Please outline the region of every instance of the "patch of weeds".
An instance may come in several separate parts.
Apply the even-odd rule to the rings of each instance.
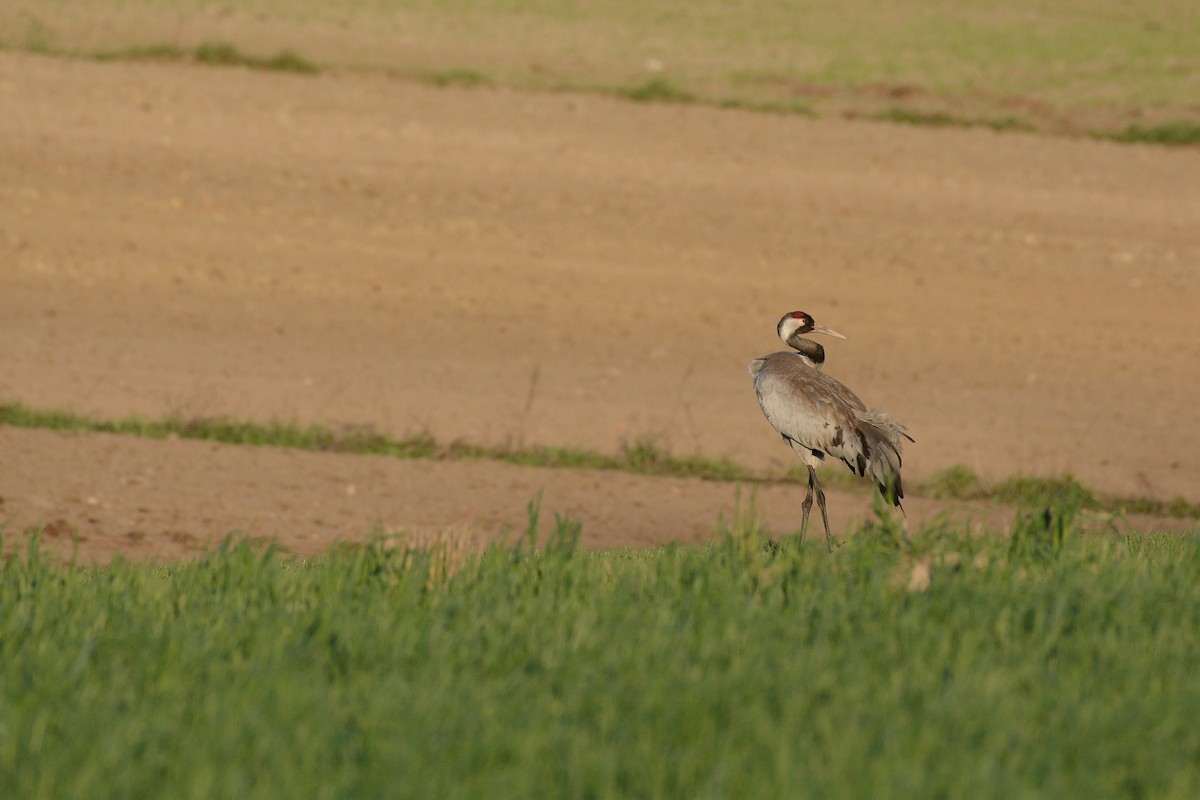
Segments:
[[[491,457],[500,460],[504,460],[503,452],[472,443],[460,441],[455,441],[446,446],[437,447],[434,451],[435,457],[442,458],[453,458],[477,460]]]
[[[810,117],[817,117],[816,111],[810,103],[798,100],[782,101],[757,101],[728,98],[716,104],[721,108],[742,110],[760,113],[769,113]]]
[[[439,87],[455,86],[469,88],[489,85],[491,81],[483,72],[466,68],[453,68],[423,73],[419,76],[421,80]]]
[[[178,61],[190,58],[198,63],[216,66],[237,66],[255,69],[282,71],[308,75],[315,74],[320,71],[316,65],[293,50],[284,50],[268,58],[260,58],[243,53],[230,43],[221,41],[203,42],[190,52],[171,44],[136,45],[117,50],[96,52],[91,55],[93,59],[104,62],[130,60]]]
[[[1163,511],[1172,516],[1200,519],[1200,503],[1189,503],[1184,497],[1176,497],[1162,505]]]
[[[1166,501],[1153,498],[1142,497],[1138,498],[1116,498],[1111,503],[1112,510],[1127,513],[1200,519],[1200,503],[1191,503],[1183,497],[1176,497]]]
[[[1155,514],[1160,513],[1164,506],[1162,501],[1151,498],[1141,497],[1143,498],[1128,498],[1114,501],[1113,506],[1113,510],[1129,513]]]
[[[211,41],[200,44],[193,52],[194,61],[204,64],[222,66],[240,66],[250,68],[292,72],[299,74],[316,74],[319,70],[316,65],[292,50],[284,50],[268,58],[255,57],[243,53],[230,43],[221,41]]]
[[[261,63],[263,67],[268,69],[308,75],[315,74],[319,71],[316,65],[294,51],[288,49],[280,52]]]
[[[683,477],[696,477],[711,480],[737,480],[749,478],[747,471],[739,465],[727,460],[693,456],[680,457],[671,455],[665,450],[659,447],[652,438],[643,438],[631,444],[627,444],[622,447],[620,468],[639,473],[662,475],[675,475]]]
[[[633,87],[622,87],[617,89],[616,93],[628,99],[640,102],[655,102],[688,103],[696,102],[697,98],[692,94],[676,86],[664,77],[655,77]]]
[[[53,53],[49,29],[38,17],[31,17],[26,30],[25,43],[25,49],[30,52],[44,55]]]
[[[938,499],[961,500],[971,500],[986,497],[988,493],[982,481],[976,473],[965,465],[957,464],[936,473],[919,487],[919,493]]]
[[[1015,117],[983,118],[977,119],[957,116],[941,112],[925,112],[902,107],[893,107],[869,118],[875,120],[912,125],[932,127],[986,127],[996,131],[1034,130],[1031,125]]]
[[[1109,133],[1094,133],[1098,137],[1124,143],[1146,143],[1173,146],[1191,145],[1200,144],[1200,124],[1184,121],[1175,121],[1147,127],[1135,124],[1129,126],[1122,131]]]
[[[217,41],[203,42],[193,51],[193,58],[198,62],[206,64],[232,66],[251,66],[252,62],[250,58],[244,55],[231,43]]]
[[[887,548],[897,551],[911,550],[911,543],[905,530],[901,514],[895,512],[890,502],[880,492],[875,492],[872,501],[873,515],[863,523],[861,531],[867,535],[866,540],[871,548]]]
[[[753,593],[771,582],[772,566],[776,558],[784,548],[799,545],[799,541],[791,538],[781,541],[771,538],[758,507],[753,492],[745,503],[740,488],[735,491],[732,518],[727,520],[724,513],[719,514],[716,532],[719,552],[731,563],[746,569],[747,588]]]
[[[978,122],[979,126],[987,127],[999,132],[1010,131],[1034,131],[1035,127],[1031,124],[1016,117],[1009,116],[1005,117],[983,119]]]
[[[403,447],[408,443],[419,443],[430,442],[432,438],[425,435],[420,435],[395,443],[390,442],[388,438],[377,432],[369,425],[349,425],[344,427],[337,437],[331,437],[327,447],[330,451],[371,454],[385,454],[391,445]]]
[[[659,468],[666,463],[668,457],[665,451],[661,450],[652,438],[642,438],[631,444],[625,444],[622,448],[622,453],[627,464],[635,470],[653,471]]]
[[[1044,507],[1018,510],[1009,540],[1009,556],[1021,560],[1052,561],[1062,553],[1069,534],[1078,534],[1075,521],[1082,508],[1093,507],[1089,503],[1090,496],[1076,492],[1061,492],[1047,498]]]
[[[155,45],[133,46],[120,50],[96,52],[92,57],[99,61],[145,60],[154,61],[174,61],[181,60],[187,57],[187,53],[179,47],[167,44],[159,44]]]
[[[604,469],[619,469],[619,461],[614,457],[574,448],[536,446],[519,448],[507,447],[491,450],[479,447],[479,459],[492,457],[505,462],[521,466]]]
[[[1003,481],[992,488],[989,496],[995,501],[1017,505],[1042,507],[1058,504],[1076,505],[1080,508],[1097,509],[1102,506],[1092,492],[1068,474],[1060,477],[1036,477],[1020,476]]]
[[[903,124],[935,127],[958,126],[963,126],[967,124],[964,120],[942,112],[924,112],[901,107],[893,107],[870,117],[876,120]]]

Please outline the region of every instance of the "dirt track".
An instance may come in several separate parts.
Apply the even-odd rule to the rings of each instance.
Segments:
[[[440,439],[581,445],[606,450],[647,435],[676,452],[726,456],[756,467],[787,466],[790,457],[758,412],[745,370],[748,359],[777,348],[772,328],[782,312],[800,307],[851,338],[829,344],[828,370],[908,425],[918,440],[905,454],[909,483],[959,461],[989,478],[1068,471],[1106,492],[1197,499],[1200,482],[1200,341],[1192,323],[1200,298],[1200,152],[966,130],[934,130],[631,103],[597,97],[426,88],[375,76],[330,74],[314,78],[183,65],[99,64],[4,54],[0,64],[0,399],[106,416],[174,414],[369,424],[396,435],[427,429]],[[150,522],[106,512],[99,488],[121,483],[110,461],[132,444],[117,439],[0,431],[0,517],[17,526],[58,520],[87,529],[95,552],[156,553],[164,540],[209,542],[230,528],[268,525],[228,495],[209,498],[222,512],[196,517],[192,498],[206,494],[205,462],[273,510],[269,530],[303,547],[331,515],[298,493],[332,462],[298,454],[212,461],[224,448],[188,448],[195,471],[182,470],[177,443],[139,443],[145,462],[181,465],[156,474]],[[337,530],[489,524],[521,515],[530,486],[507,466],[417,464],[389,471],[389,493],[372,484],[372,466],[351,467],[357,496]],[[640,543],[702,536],[695,525],[623,500],[626,484],[654,499],[660,489],[627,476],[588,476],[601,483],[594,508],[572,499],[588,534],[603,518],[604,542]],[[391,499],[406,486],[406,469],[462,487],[434,509]],[[770,518],[786,526],[802,490],[760,498]],[[729,486],[694,484],[719,496],[705,510],[729,501]],[[850,496],[837,514],[860,512],[868,501]]]

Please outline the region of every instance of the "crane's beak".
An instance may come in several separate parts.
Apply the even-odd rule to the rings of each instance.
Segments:
[[[845,336],[833,330],[818,324],[814,323],[812,332],[819,333],[838,338],[846,339]]]

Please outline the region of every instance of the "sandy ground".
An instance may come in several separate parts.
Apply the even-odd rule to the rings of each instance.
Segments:
[[[228,534],[275,542],[301,557],[373,536],[399,536],[401,541],[422,544],[437,538],[476,548],[498,539],[512,543],[529,528],[529,501],[540,504],[539,541],[544,543],[554,529],[556,515],[583,523],[584,544],[594,547],[647,547],[670,541],[699,543],[713,540],[721,523],[758,520],[777,535],[796,531],[803,493],[791,484],[744,486],[676,478],[638,476],[609,472],[528,468],[496,463],[404,461],[386,457],[325,454],[190,441],[155,442],[133,437],[0,428],[0,448],[21,467],[5,475],[0,515],[40,521],[44,547],[67,557],[104,561],[117,554],[166,560],[212,549]],[[927,523],[948,523],[974,530],[1007,529],[1014,510],[989,503],[961,504],[922,499],[908,502],[908,516],[895,518],[911,530]],[[874,512],[866,495],[828,490],[831,525],[839,542]],[[1194,522],[1135,517],[1115,522],[1101,514],[1084,518],[1091,529],[1187,530]],[[818,544],[825,535],[815,508],[807,535]],[[6,542],[10,550],[20,544],[15,538]]]
[[[103,416],[179,414],[366,425],[397,436],[426,429],[441,440],[576,445],[608,451],[647,436],[676,453],[703,453],[782,473],[792,459],[759,413],[744,365],[778,346],[773,326],[783,312],[801,308],[850,338],[828,343],[828,371],[911,427],[905,477],[910,484],[959,462],[990,478],[1069,471],[1094,488],[1127,495],[1200,498],[1200,340],[1193,323],[1200,296],[1200,152],[961,129],[941,130],[631,103],[600,97],[431,88],[364,74],[287,75],[177,64],[97,63],[0,54],[0,399]],[[593,543],[636,544],[705,538],[734,492],[730,485],[476,464],[418,463],[0,429],[0,516],[11,530],[42,522],[85,533],[87,554],[171,555],[239,528],[274,536],[302,551],[383,529],[461,527],[482,534],[502,522],[520,525],[526,500],[544,486],[546,511],[570,511]],[[780,528],[794,523],[802,488],[762,490],[758,504]],[[834,499],[835,528],[867,510],[866,495]],[[909,515],[924,520],[936,505],[913,497]]]

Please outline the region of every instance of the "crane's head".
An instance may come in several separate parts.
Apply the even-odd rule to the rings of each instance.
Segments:
[[[793,311],[783,316],[778,323],[777,330],[780,339],[788,346],[798,347],[792,343],[793,339],[807,333],[814,332],[845,339],[846,337],[839,333],[816,323],[808,314],[802,311]]]

